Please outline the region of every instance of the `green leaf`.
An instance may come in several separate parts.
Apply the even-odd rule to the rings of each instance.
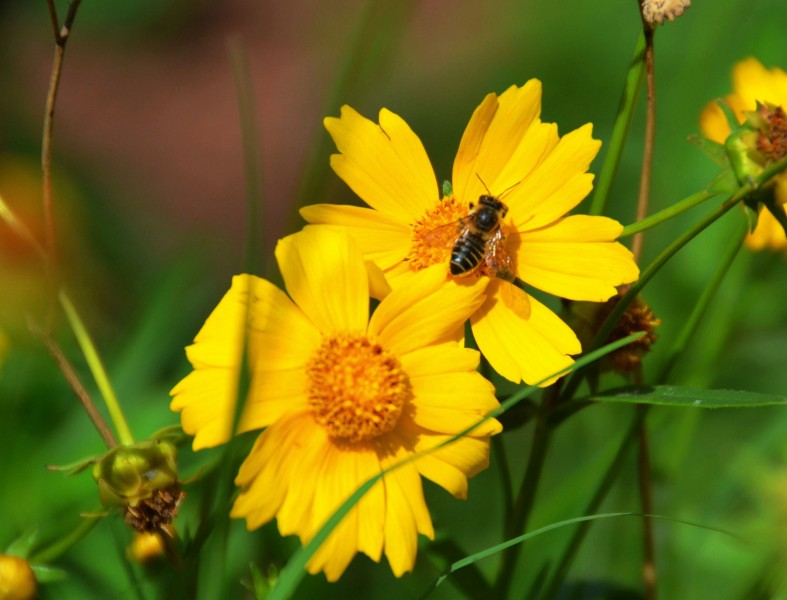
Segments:
[[[48,583],[62,581],[68,577],[68,573],[64,569],[41,565],[30,565],[35,574],[36,580],[40,583]]]
[[[501,552],[512,546],[519,544],[553,530],[583,522],[622,517],[645,517],[670,521],[724,534],[737,539],[740,539],[730,532],[715,528],[691,522],[660,515],[655,515],[626,512],[617,512],[577,517],[557,522],[513,538],[469,556],[452,564],[444,573],[437,578],[421,597],[425,598],[451,574],[480,560]]]
[[[95,464],[100,461],[104,454],[90,456],[64,465],[47,465],[47,469],[51,471],[63,472],[68,476],[78,474],[91,467]]]
[[[33,526],[8,545],[3,553],[8,555],[26,558],[29,554],[32,547],[38,542],[39,536],[39,531],[38,526]]]
[[[584,399],[599,402],[609,402],[702,408],[752,408],[787,404],[787,397],[783,396],[746,391],[728,390],[713,390],[697,389],[675,386],[628,386],[593,395]]]
[[[699,148],[716,164],[723,167],[729,167],[729,163],[725,148],[723,144],[714,141],[698,135],[689,135],[688,141]]]

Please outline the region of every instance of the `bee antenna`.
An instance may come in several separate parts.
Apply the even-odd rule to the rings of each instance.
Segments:
[[[517,186],[523,181],[521,180],[506,188],[503,192],[499,194],[498,198],[502,198],[505,194],[513,189]]]
[[[490,196],[492,195],[489,189],[479,174],[476,171],[476,175],[479,180],[482,184],[488,195]]]

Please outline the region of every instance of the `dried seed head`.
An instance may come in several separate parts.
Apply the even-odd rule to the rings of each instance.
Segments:
[[[641,8],[643,20],[652,26],[659,24],[663,24],[665,20],[673,21],[677,17],[681,16],[686,8],[690,7],[691,3],[690,0],[641,0]]]
[[[607,342],[612,342],[638,332],[647,332],[644,336],[611,353],[607,358],[612,369],[619,373],[631,373],[640,367],[642,359],[649,351],[658,338],[655,329],[660,326],[661,322],[641,297],[637,296],[628,306],[611,333]],[[601,312],[603,316],[602,321],[614,308],[622,296],[618,295],[609,300]]]
[[[643,357],[648,353],[658,337],[655,330],[662,323],[638,295],[628,306],[604,343],[613,342],[638,332],[645,332],[644,336],[609,354],[602,359],[600,366],[602,371],[613,371],[623,374],[634,372],[640,367]],[[572,309],[579,318],[575,326],[580,339],[589,341],[594,338],[602,325],[621,299],[623,294],[619,293],[604,303],[575,303]]]
[[[176,516],[179,505],[184,495],[179,486],[176,484],[168,488],[154,490],[150,497],[140,499],[134,504],[129,504],[124,507],[124,517],[127,524],[140,533],[146,533],[163,532],[174,537],[171,523]]]

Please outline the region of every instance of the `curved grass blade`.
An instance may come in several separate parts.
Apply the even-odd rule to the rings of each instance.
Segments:
[[[439,576],[420,598],[425,598],[444,581],[449,575],[478,561],[501,552],[510,547],[519,544],[553,530],[583,522],[622,517],[645,517],[655,519],[660,519],[713,531],[739,539],[735,534],[724,530],[700,524],[661,515],[655,515],[627,512],[617,512],[577,517],[557,522],[516,537],[471,555],[452,564],[446,572]]]
[[[640,404],[711,409],[726,408],[752,408],[783,405],[787,404],[787,397],[779,395],[735,390],[709,390],[675,386],[661,385],[663,386],[628,386],[607,391],[591,396],[585,399],[597,402],[612,402],[632,404]]]

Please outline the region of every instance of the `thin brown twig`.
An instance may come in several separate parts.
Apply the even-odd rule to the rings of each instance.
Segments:
[[[53,34],[56,41],[59,36],[59,24],[56,10],[53,0],[47,0],[48,9],[49,11],[50,21],[53,28]]]
[[[647,87],[647,94],[646,117],[643,158],[636,216],[636,222],[646,218],[648,211],[652,172],[652,166],[655,136],[656,102],[654,58],[654,27],[645,21],[643,16],[643,24],[646,44],[644,57]],[[641,254],[643,241],[642,232],[634,236],[632,244],[632,251],[635,261],[639,260]]]
[[[654,25],[646,19],[642,9],[642,4],[638,2],[644,30],[645,42],[645,50],[644,57],[647,91],[646,118],[642,167],[637,207],[636,222],[644,219],[648,213],[650,191],[651,185],[656,123],[656,100],[654,54]],[[642,416],[639,431],[638,473],[641,506],[642,514],[652,514],[652,499],[651,470],[648,433],[646,419]],[[644,597],[648,600],[657,600],[657,574],[652,519],[643,518],[643,558],[642,573],[644,589]],[[633,237],[632,250],[635,261],[639,261],[642,251],[643,235],[641,231]],[[636,374],[638,383],[642,383],[642,375],[641,371]],[[647,407],[637,407],[637,410],[647,411]]]
[[[41,160],[44,227],[44,254],[50,283],[55,290],[58,284],[54,279],[57,264],[56,241],[52,203],[52,140],[55,108],[64,59],[65,49],[81,0],[72,0],[61,28],[53,0],[47,0],[47,4],[55,43],[55,49],[46,100],[43,126]],[[42,341],[47,348],[96,429],[109,449],[118,445],[114,435],[82,384],[72,366],[50,334],[38,327],[31,324],[31,329]]]
[[[117,446],[117,442],[111,430],[80,381],[73,367],[63,353],[56,341],[39,327],[31,324],[29,329],[42,340],[74,393],[107,447],[111,449]]]
[[[45,108],[42,141],[42,178],[45,249],[52,265],[56,264],[56,242],[52,202],[52,138],[55,108],[63,64],[66,43],[69,37],[81,0],[72,0],[62,27],[59,26],[57,15],[53,0],[48,0],[49,13],[54,33],[55,43],[55,50]]]
[[[642,514],[647,515],[653,514],[652,489],[651,480],[652,476],[646,415],[649,407],[645,405],[637,405],[636,410],[641,412],[638,436],[638,481]],[[643,517],[643,554],[642,575],[645,591],[644,597],[648,600],[656,600],[656,584],[657,576],[655,556],[655,544],[652,519],[648,517]],[[637,385],[642,383],[641,371],[636,378]]]

